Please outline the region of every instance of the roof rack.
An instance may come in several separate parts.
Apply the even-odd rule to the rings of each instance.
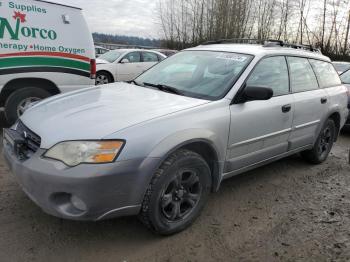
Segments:
[[[268,40],[256,39],[239,38],[236,38],[232,39],[222,39],[204,42],[202,45],[221,44],[227,43],[248,44],[259,44],[264,46],[262,47],[277,47],[275,46],[291,48],[309,51],[314,52],[321,53],[321,51],[317,48],[316,48],[311,45],[294,44],[282,41],[283,40],[266,39]]]

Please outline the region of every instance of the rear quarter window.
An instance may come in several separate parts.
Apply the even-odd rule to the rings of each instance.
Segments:
[[[340,85],[341,81],[338,74],[331,63],[323,61],[315,60],[311,59],[309,60],[315,72],[321,88],[325,88]]]

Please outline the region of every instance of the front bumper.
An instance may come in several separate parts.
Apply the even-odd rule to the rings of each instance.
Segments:
[[[28,159],[23,161],[19,160],[15,154],[10,144],[4,141],[3,148],[4,157],[11,171],[26,194],[40,207],[47,213],[61,218],[77,220],[98,220],[121,216],[132,215],[138,214],[140,209],[144,194],[148,186],[152,176],[160,160],[156,158],[148,158],[117,162],[109,164],[82,164],[78,166],[70,168],[58,161],[46,159],[42,157],[44,150],[40,149]],[[76,206],[77,199],[80,200]]]

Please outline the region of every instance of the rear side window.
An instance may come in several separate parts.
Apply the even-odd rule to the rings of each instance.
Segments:
[[[158,62],[158,58],[157,54],[149,52],[144,52],[142,53],[143,57],[143,62]]]
[[[308,60],[309,59],[297,57],[289,57],[287,58],[290,70],[290,78],[292,91],[296,93],[296,92],[300,92],[314,90],[319,88],[317,80],[313,70]]]
[[[289,89],[288,72],[286,61],[284,56],[277,56],[275,57],[271,57],[262,59],[254,69],[252,73],[249,77],[246,83],[247,86],[265,86],[271,88],[274,96],[284,95],[289,93]]]
[[[336,86],[341,84],[340,78],[339,78],[338,74],[334,68],[333,65],[327,62],[310,59],[311,60],[309,60],[312,65],[318,79],[319,83],[322,88],[328,88],[326,87]]]

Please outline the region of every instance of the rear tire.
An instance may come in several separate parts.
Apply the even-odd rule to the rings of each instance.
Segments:
[[[5,108],[4,110],[7,123],[10,125],[14,124],[17,119],[24,113],[24,111],[30,107],[30,104],[41,100],[52,95],[49,92],[37,87],[26,87],[18,90],[12,93],[7,99],[5,103]]]
[[[166,235],[174,234],[183,230],[192,224],[194,220],[198,217],[206,201],[211,189],[211,172],[209,167],[205,160],[197,153],[187,150],[179,150],[170,156],[158,169],[155,173],[147,190],[143,201],[141,211],[139,215],[140,220],[149,228],[153,231],[159,234]]]
[[[325,161],[327,158],[332,148],[333,144],[335,140],[336,132],[336,127],[334,122],[332,119],[328,119],[321,130],[321,131],[318,137],[314,146],[311,150],[303,151],[301,154],[304,159],[313,164],[319,164]]]

